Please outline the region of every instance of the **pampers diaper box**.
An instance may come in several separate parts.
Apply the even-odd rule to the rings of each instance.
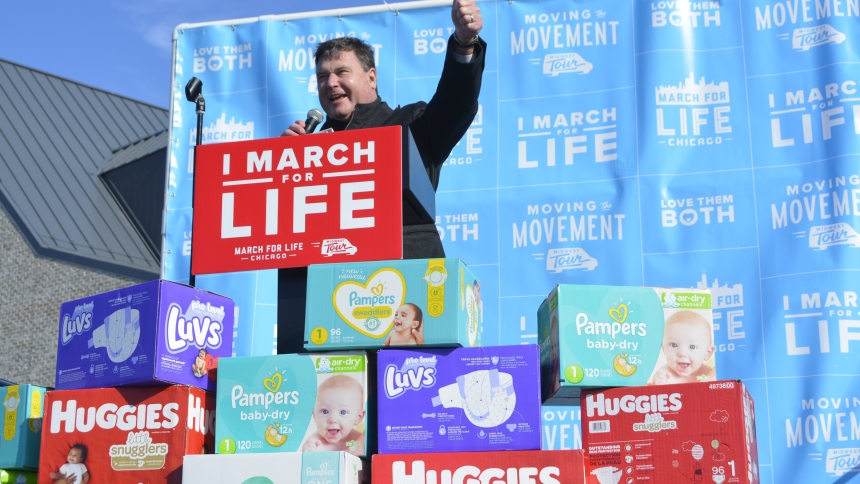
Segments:
[[[373,429],[374,395],[375,387],[368,371],[369,363],[368,355],[362,351],[257,357],[225,358],[219,367],[219,382],[217,396],[219,408],[216,419],[217,454],[293,452],[345,451],[358,456],[372,455],[374,441],[368,429]]]
[[[409,346],[414,345],[480,347],[483,315],[480,282],[460,259],[448,258],[315,265],[309,266],[305,326],[305,348],[311,352],[338,349],[377,349],[388,346]]]
[[[370,484],[370,465],[359,458],[346,452],[332,452],[260,454],[209,455],[198,455],[186,456],[183,468],[183,482],[190,483],[253,484]]]
[[[406,350],[379,350],[377,372],[379,412],[378,436],[380,453],[395,454],[430,452],[536,450],[541,448],[541,417],[539,353],[537,344],[475,348]]]
[[[753,399],[740,381],[718,381],[698,384],[683,384],[582,391],[583,446],[587,484],[616,484],[624,482],[674,483],[678,482],[759,484],[757,445]]]
[[[488,483],[503,484],[584,484],[583,458],[581,450],[561,451],[470,452],[413,454],[405,455],[390,454],[386,455],[380,454],[374,455],[372,463],[374,484]]]
[[[612,286],[558,285],[538,309],[538,333],[541,350],[541,365],[544,384],[542,397],[550,404],[566,404],[578,398],[582,388],[594,388],[711,381],[716,380],[716,370],[711,295],[708,290]]]
[[[3,434],[0,438],[0,469],[12,470],[37,469],[39,462],[39,450],[40,446],[45,388],[29,385],[14,385],[6,387],[0,387],[0,412],[3,416],[2,427]]]
[[[211,453],[214,446],[214,395],[198,388],[177,385],[169,386],[50,391],[46,395],[44,427],[39,468],[39,484],[53,484],[60,475],[76,475],[76,484],[82,482],[84,473],[89,476],[89,483],[147,484],[164,483],[181,483],[183,457],[188,454]]]
[[[234,314],[234,305],[231,299],[192,287],[165,281],[157,280],[65,303],[61,307],[57,360],[56,389],[103,388],[115,386],[172,383],[192,385],[211,391],[215,390],[215,370],[218,358],[231,355]]]

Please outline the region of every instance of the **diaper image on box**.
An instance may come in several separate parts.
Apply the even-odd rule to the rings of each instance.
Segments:
[[[536,344],[477,348],[380,350],[378,354],[379,451],[386,454],[455,451],[526,450],[539,449],[541,441],[539,362],[539,353]]]
[[[677,383],[714,381],[716,377],[715,348],[710,293],[706,290],[609,286],[558,285],[538,309],[538,328],[540,340],[544,399],[552,398],[555,403],[560,399],[577,397],[582,388],[653,385]]]
[[[216,417],[217,452],[221,454],[248,453],[340,451],[360,456],[368,454],[368,396],[367,354],[359,352],[343,352],[306,355],[279,355],[267,357],[225,358],[219,366],[219,389],[217,395],[218,404],[222,406]]]
[[[45,388],[31,385],[14,385],[6,387],[0,387],[0,416],[2,416],[2,435],[0,435],[0,469],[10,470],[34,470],[38,468],[39,461]]]
[[[136,348],[140,337],[140,314],[139,310],[128,307],[115,311],[104,320],[104,324],[93,330],[93,336],[88,342],[88,348],[107,348],[107,354],[111,361],[119,363],[128,359]]]
[[[305,348],[314,351],[330,349],[377,349],[389,346],[480,346],[481,326],[483,316],[480,283],[460,259],[421,259],[409,260],[315,265],[309,266],[305,332]]]
[[[508,373],[500,372],[495,368],[491,370],[480,370],[456,377],[456,382],[440,388],[438,395],[432,399],[433,406],[442,406],[447,409],[452,408],[459,408],[463,409],[469,421],[480,427],[494,427],[502,424],[510,417],[516,406],[516,396],[513,384],[513,377]]]

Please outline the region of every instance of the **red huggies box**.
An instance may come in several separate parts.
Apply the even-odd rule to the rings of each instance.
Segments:
[[[372,457],[372,478],[374,484],[480,484],[484,483],[503,484],[584,484],[582,450],[570,450],[568,451],[525,451],[406,454],[377,454]]]
[[[101,389],[50,391],[46,396],[38,483],[51,484],[65,476],[75,475],[75,484],[85,483],[85,475],[89,484],[110,483],[148,484],[181,483],[183,456],[190,454],[213,453],[215,396],[196,387],[176,386],[111,388]]]
[[[718,381],[711,383],[693,383],[583,391],[581,397],[583,432],[582,440],[585,462],[585,476],[587,484],[630,484],[687,482],[720,484],[727,483],[759,484],[759,477],[753,400],[740,381]]]

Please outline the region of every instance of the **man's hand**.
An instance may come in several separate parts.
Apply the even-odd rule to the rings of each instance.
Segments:
[[[303,135],[307,134],[305,130],[305,121],[301,120],[297,120],[297,121],[290,125],[280,136],[294,136]]]
[[[454,0],[451,16],[455,29],[456,37],[463,42],[468,42],[476,38],[483,27],[483,22],[480,10],[475,0]],[[473,47],[464,48],[454,45],[454,51],[461,55],[468,55],[473,53]]]

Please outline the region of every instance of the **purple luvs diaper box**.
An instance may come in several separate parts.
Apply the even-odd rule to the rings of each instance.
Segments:
[[[157,280],[64,303],[61,307],[59,329],[56,382],[56,389],[101,388],[119,386],[167,383],[186,384],[214,392],[218,357],[231,356],[234,315],[234,304],[232,299],[189,286],[161,280]]]
[[[473,348],[406,350],[379,350],[378,355],[378,431],[379,453],[391,454],[468,451],[538,450],[541,446],[541,401],[539,348],[536,344]]]

